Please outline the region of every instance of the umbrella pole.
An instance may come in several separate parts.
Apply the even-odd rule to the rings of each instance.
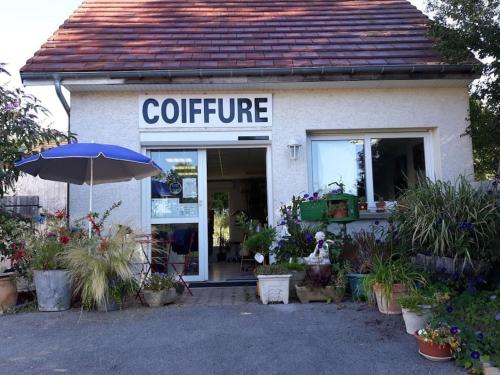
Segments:
[[[90,194],[89,211],[89,215],[92,215],[93,194],[93,158],[91,158],[90,161],[91,166],[90,169],[91,169],[90,174]],[[90,216],[89,219],[88,228],[89,238],[92,238],[92,230]]]

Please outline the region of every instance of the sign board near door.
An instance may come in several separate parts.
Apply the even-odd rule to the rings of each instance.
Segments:
[[[205,94],[203,95],[144,95],[139,97],[139,128],[173,128],[202,127],[272,127],[272,94]]]

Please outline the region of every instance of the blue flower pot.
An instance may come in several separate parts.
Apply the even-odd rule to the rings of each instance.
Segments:
[[[353,300],[357,300],[366,299],[366,294],[363,286],[363,282],[364,278],[368,276],[367,274],[353,273],[349,273],[347,276]]]

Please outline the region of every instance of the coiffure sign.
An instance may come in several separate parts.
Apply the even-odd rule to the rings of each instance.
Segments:
[[[257,95],[232,95],[228,94],[220,95],[208,95],[193,95],[187,96],[181,95],[143,96],[139,97],[139,110],[140,114],[139,127],[144,128],[175,127],[239,127],[272,126],[272,98],[271,94]]]

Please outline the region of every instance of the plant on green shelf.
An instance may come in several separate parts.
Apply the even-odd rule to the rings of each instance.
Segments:
[[[71,242],[68,250],[63,256],[75,288],[75,293],[81,293],[82,304],[85,309],[91,309],[97,306],[105,306],[110,298],[120,306],[125,295],[136,289],[136,282],[131,267],[135,260],[135,252],[136,244],[128,227],[120,226],[111,229],[109,234],[105,236],[98,232],[102,235],[89,238],[85,237]]]
[[[383,295],[390,300],[394,285],[402,283],[409,291],[413,291],[417,289],[417,285],[426,285],[427,282],[423,274],[415,269],[412,265],[403,259],[398,254],[394,254],[387,258],[378,255],[374,258],[372,271],[363,281],[364,290],[369,291],[373,290],[374,286],[377,284],[381,285]],[[369,301],[373,303],[373,297],[372,293],[368,293]]]
[[[466,368],[469,373],[480,374],[482,371],[481,362],[488,362],[495,367],[500,367],[500,286],[494,290],[484,290],[479,292],[471,290],[465,291],[453,298],[447,303],[435,309],[433,318],[433,322],[446,322],[448,325],[456,327],[460,330],[460,338],[462,342],[461,351],[456,354],[456,361],[458,365]]]
[[[399,197],[397,206],[393,213],[391,218],[398,229],[401,240],[416,252],[425,252],[429,251],[436,256],[462,258],[471,265],[473,260],[482,260],[491,259],[494,255],[492,243],[496,235],[495,221],[499,218],[499,210],[493,198],[486,192],[474,189],[468,180],[462,176],[454,183],[421,179],[415,186],[408,189]]]

